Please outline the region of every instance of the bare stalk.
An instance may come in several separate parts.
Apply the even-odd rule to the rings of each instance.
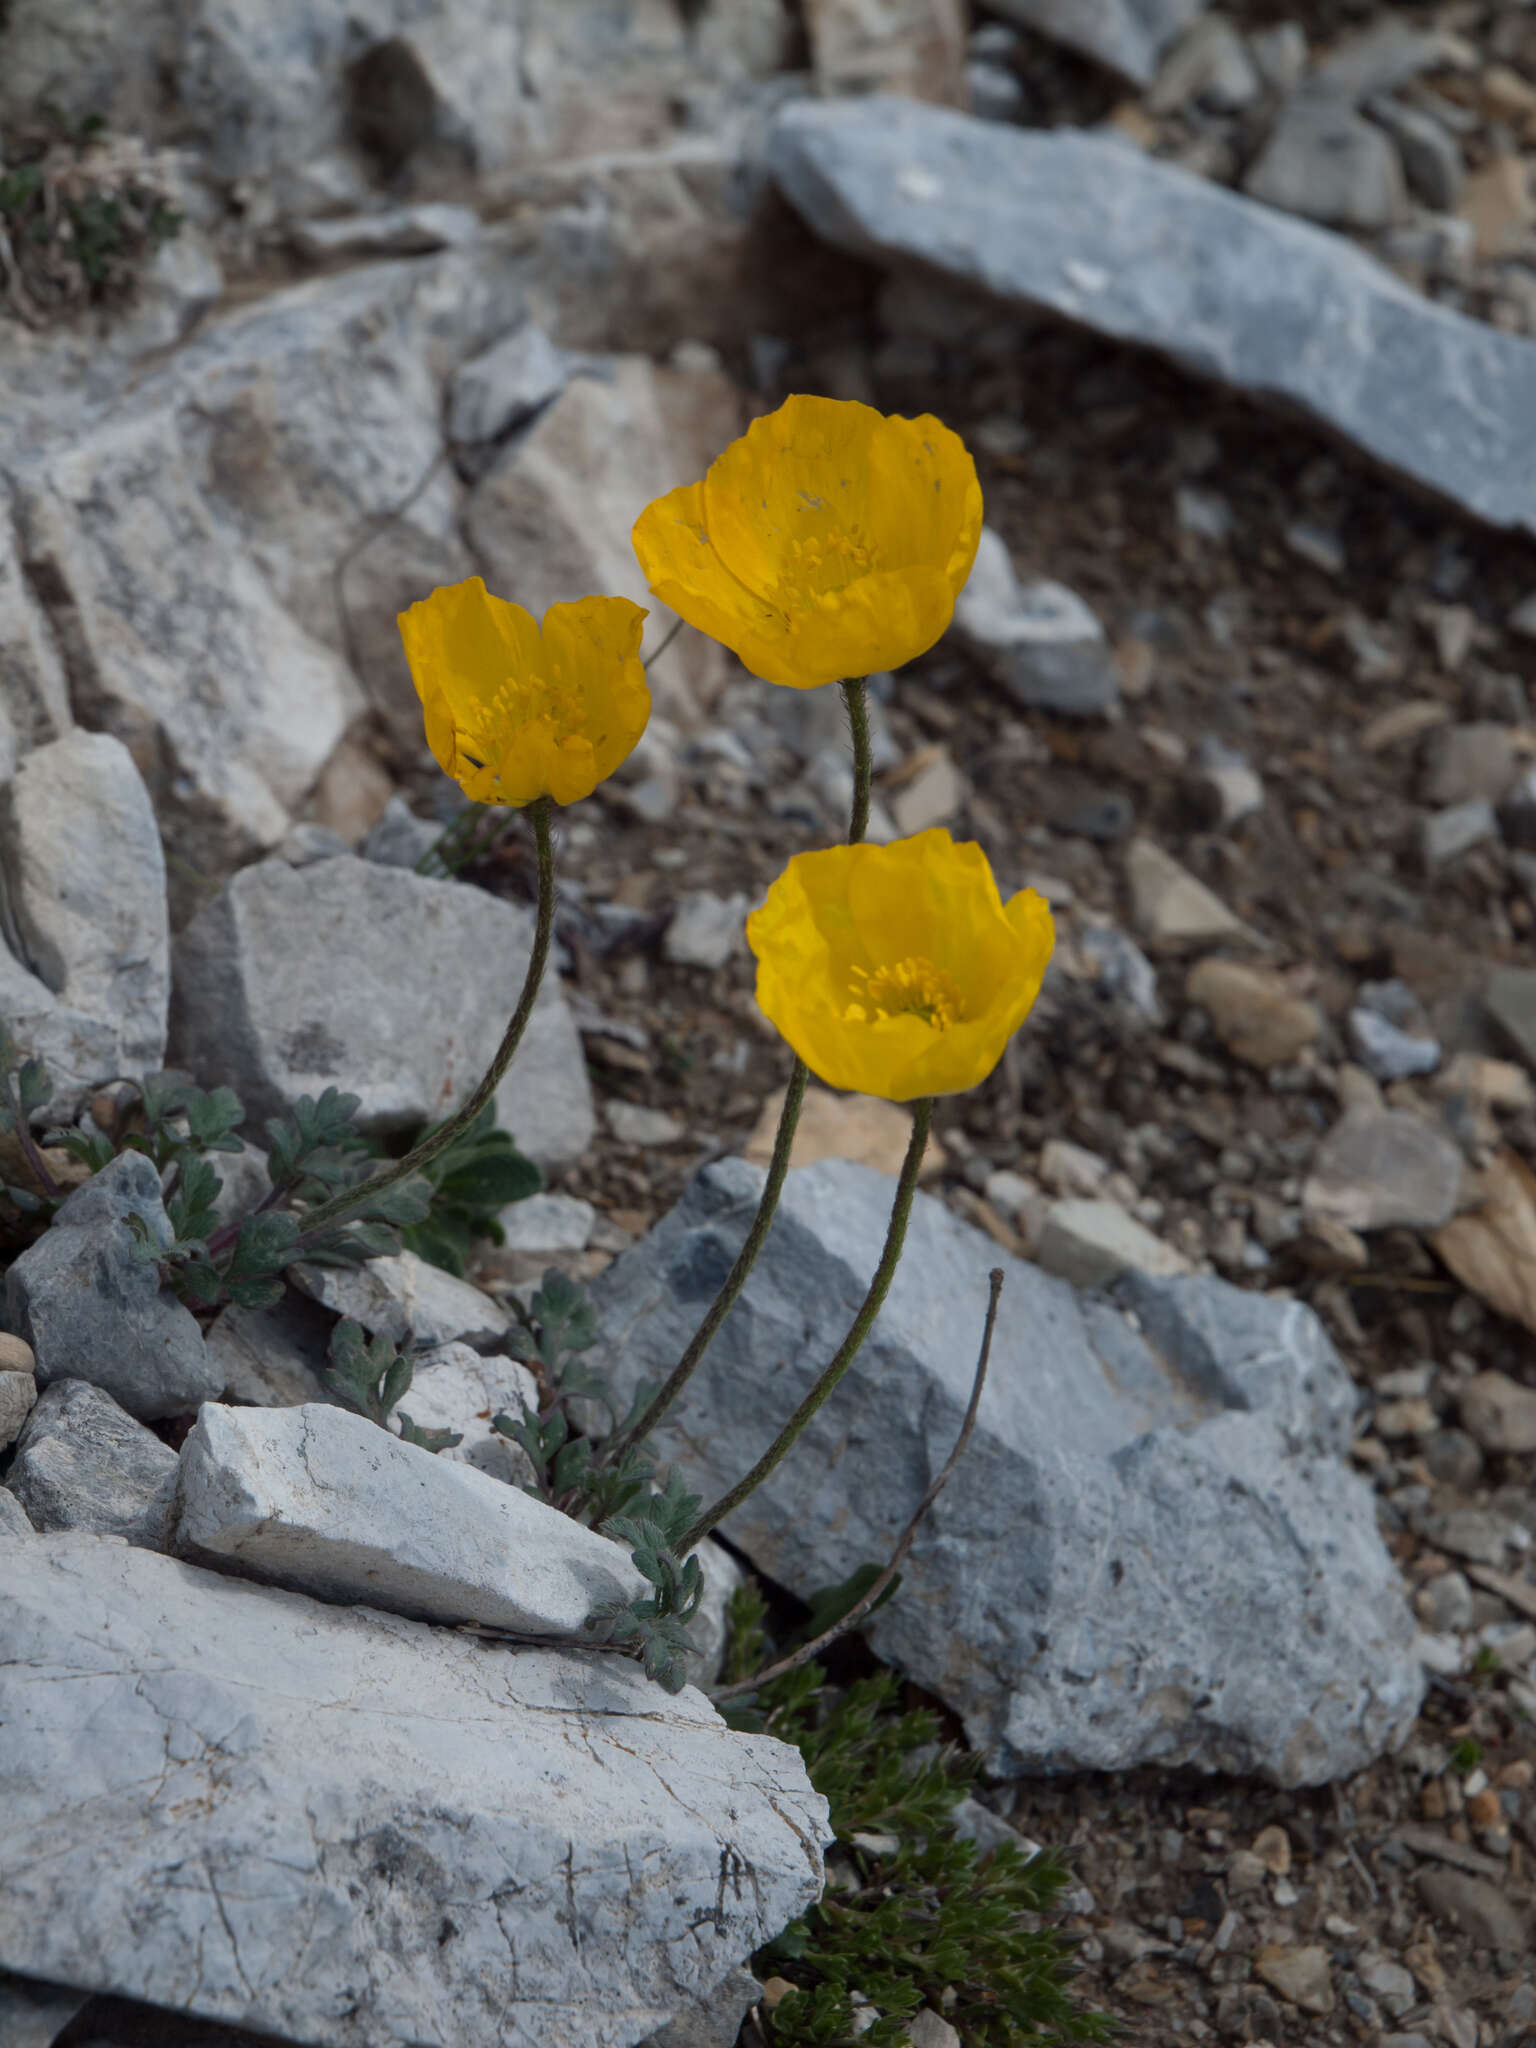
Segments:
[[[834,1390],[852,1363],[882,1307],[899,1261],[932,1117],[932,1098],[922,1098],[913,1104],[913,1126],[894,1197],[883,1251],[870,1287],[836,1355],[765,1454],[743,1479],[701,1514],[676,1547],[683,1556],[769,1477]]]
[[[755,1675],[712,1691],[710,1697],[716,1702],[749,1693],[811,1661],[839,1637],[851,1631],[872,1611],[896,1576],[915,1539],[919,1527],[943,1491],[969,1443],[975,1425],[985,1381],[1004,1274],[1001,1268],[992,1268],[989,1277],[989,1298],[983,1336],[968,1406],[953,1449],[908,1522],[886,1566],[851,1609],[828,1629]]]

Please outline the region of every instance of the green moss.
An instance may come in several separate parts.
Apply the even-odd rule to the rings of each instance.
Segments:
[[[774,2048],[832,2048],[858,2040],[864,2048],[900,2048],[908,2022],[925,2004],[948,2019],[967,2048],[1046,2048],[1046,2044],[1112,2039],[1113,2021],[1081,2009],[1073,1998],[1070,1942],[1041,1921],[1057,1901],[1069,1874],[1053,1852],[1029,1855],[1011,1842],[985,1854],[955,1833],[955,1810],[978,1775],[976,1760],[939,1743],[940,1725],[930,1709],[903,1710],[895,1674],[884,1671],[840,1688],[814,1662],[765,1684],[746,1704],[728,1703],[724,1711],[735,1726],[764,1729],[800,1748],[813,1784],[828,1800],[836,1840],[824,1899],[755,1958],[759,1976],[779,1975],[795,1986],[766,2020]],[[766,1649],[761,1595],[750,1586],[733,1597],[727,1679],[743,1679],[761,1665]],[[854,1991],[882,2016],[856,2036]]]

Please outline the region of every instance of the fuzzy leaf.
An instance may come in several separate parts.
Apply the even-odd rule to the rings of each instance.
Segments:
[[[21,1112],[23,1117],[29,1120],[33,1113],[47,1105],[51,1099],[52,1085],[46,1066],[40,1058],[31,1057],[21,1066],[17,1078]]]
[[[398,1415],[400,1440],[435,1454],[459,1446],[463,1440],[462,1434],[445,1429],[420,1427],[402,1410]]]
[[[226,1270],[231,1279],[276,1274],[291,1262],[300,1230],[299,1221],[291,1212],[273,1209],[249,1215],[243,1221]]]

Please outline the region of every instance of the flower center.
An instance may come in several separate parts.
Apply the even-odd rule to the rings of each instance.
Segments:
[[[876,550],[860,528],[841,528],[828,523],[810,537],[792,540],[780,581],[781,593],[786,587],[813,603],[816,597],[838,592],[877,568]]]
[[[844,1011],[845,1021],[857,1022],[881,1020],[900,1015],[915,1015],[939,1031],[965,1019],[964,999],[948,974],[925,957],[911,956],[870,972],[857,966],[851,971],[855,982],[863,985]]]

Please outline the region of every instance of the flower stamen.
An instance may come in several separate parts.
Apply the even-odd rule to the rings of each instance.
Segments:
[[[845,1022],[877,1021],[903,1015],[916,1015],[939,1031],[964,1020],[966,1003],[948,974],[924,956],[912,956],[870,971],[854,966],[851,976],[862,986],[844,1011]]]

